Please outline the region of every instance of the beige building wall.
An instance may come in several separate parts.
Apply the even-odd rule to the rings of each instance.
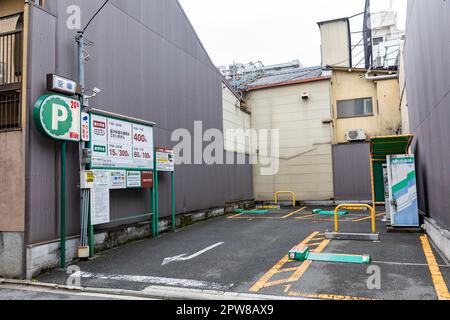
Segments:
[[[365,129],[368,138],[378,136],[393,135],[397,133],[401,124],[401,113],[399,108],[400,102],[399,85],[397,79],[375,81],[364,79],[365,71],[333,70],[332,83],[332,100],[334,124],[334,144],[342,143],[346,143],[346,132],[357,129]],[[368,98],[372,97],[373,111],[373,116],[359,117],[340,119],[337,118],[337,101],[362,98]]]
[[[321,34],[321,45],[322,65],[325,66],[329,65],[331,66],[350,67],[349,30],[348,20],[337,20],[327,22],[319,23],[319,26]]]
[[[243,111],[240,107],[240,101],[226,85],[223,85],[223,116],[224,122],[223,126],[225,142],[225,150],[231,152],[245,153],[249,154],[250,151],[249,146],[250,141],[248,137],[244,139],[235,139],[233,135],[229,130],[241,130],[245,132],[251,128],[251,118],[250,113]]]
[[[22,150],[22,131],[14,131],[10,132],[0,133],[0,232],[24,232],[25,214],[25,203],[24,158]]]
[[[13,14],[20,13],[24,11],[24,1],[22,0],[1,0],[0,3],[0,17],[8,16]]]
[[[264,129],[278,129],[280,133],[280,153],[279,162],[279,170],[277,174],[269,176],[262,175],[260,159],[258,155],[258,164],[254,166],[254,190],[256,200],[273,200],[275,191],[295,191],[298,200],[328,200],[333,198],[333,180],[332,157],[332,131],[331,126],[327,121],[331,120],[330,99],[330,80],[323,80],[314,82],[263,89],[249,92],[246,98],[246,104],[250,107],[251,113],[252,128],[257,130]],[[301,96],[303,92],[309,92],[310,99],[304,101]]]

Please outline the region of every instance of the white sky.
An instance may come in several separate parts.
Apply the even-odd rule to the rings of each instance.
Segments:
[[[304,66],[320,65],[320,35],[317,22],[332,19],[351,16],[364,11],[365,0],[179,0],[214,63],[218,66],[223,65],[227,66],[235,62],[247,63],[261,61],[266,65],[281,63],[299,59]],[[372,12],[389,9],[391,2],[394,10],[398,11],[399,19],[399,28],[404,29],[406,17],[406,0],[372,0]]]

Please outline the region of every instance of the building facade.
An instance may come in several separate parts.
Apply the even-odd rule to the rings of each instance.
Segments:
[[[446,1],[430,1],[410,0],[408,6],[405,51],[405,69],[410,132],[415,135],[412,149],[416,156],[419,203],[420,209],[426,217],[425,222],[428,233],[434,242],[445,255],[450,259],[450,174],[448,163],[450,156],[449,142],[450,138],[450,128],[447,123],[450,119],[450,18],[450,3]]]
[[[330,73],[318,67],[283,71],[277,71],[251,83],[248,87],[245,97],[246,104],[251,112],[252,129],[258,130],[279,130],[279,170],[273,175],[264,175],[261,170],[265,161],[258,161],[253,170],[255,199],[260,200],[272,200],[276,191],[294,191],[299,200],[329,200],[333,199],[332,134],[330,100]]]
[[[82,26],[99,8],[102,3],[85,0],[49,0],[33,3],[20,0],[2,0],[0,4],[0,38],[1,52],[9,48],[9,55],[0,57],[3,69],[0,87],[1,98],[0,103],[0,235],[1,239],[0,262],[0,275],[11,277],[30,277],[45,268],[57,265],[59,253],[60,220],[59,203],[60,153],[59,143],[49,140],[38,131],[32,119],[32,112],[35,101],[46,91],[46,74],[54,73],[77,80],[77,45],[75,41],[77,30],[68,27],[68,6],[80,7]],[[211,128],[223,130],[224,123],[222,89],[222,77],[214,66],[179,3],[175,0],[114,1],[108,3],[92,23],[85,36],[93,45],[85,49],[90,58],[86,65],[86,89],[100,87],[103,92],[90,102],[91,107],[123,115],[155,122],[155,146],[172,148],[171,133],[181,127],[193,133],[194,121],[202,121],[203,131]],[[182,214],[210,208],[224,207],[227,202],[253,198],[251,165],[196,165],[184,164],[176,167],[176,214]],[[69,144],[67,150],[67,193],[67,260],[75,257],[80,230],[80,206],[78,144]],[[113,190],[111,194],[111,216],[115,218],[127,217],[132,212],[150,212],[148,192],[144,190]],[[148,234],[148,223],[143,219],[112,225],[100,225],[95,229],[97,242],[105,241],[110,230],[127,230],[130,225],[140,230],[141,235]],[[160,218],[170,215],[170,177],[160,175]],[[125,236],[127,242],[138,236],[134,234]]]

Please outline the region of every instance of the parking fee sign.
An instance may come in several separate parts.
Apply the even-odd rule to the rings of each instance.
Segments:
[[[109,169],[138,170],[153,170],[153,127],[108,117],[95,114],[91,114],[91,138],[92,160],[92,167],[100,169],[104,168]]]

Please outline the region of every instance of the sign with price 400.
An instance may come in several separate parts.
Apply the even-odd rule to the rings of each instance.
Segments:
[[[153,142],[153,127],[151,126],[97,114],[93,113],[90,121],[92,159],[91,164],[92,169],[111,169],[134,170],[153,170],[154,165],[153,156],[154,149]]]

